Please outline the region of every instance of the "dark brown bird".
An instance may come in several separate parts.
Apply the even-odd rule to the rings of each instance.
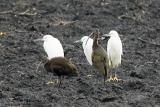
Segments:
[[[76,66],[69,60],[64,57],[64,53],[63,48],[60,42],[57,38],[55,38],[50,35],[45,35],[42,39],[38,39],[34,41],[40,40],[44,41],[43,47],[46,52],[48,56],[48,59],[43,59],[44,62],[45,60],[44,68],[45,68],[47,72],[51,72],[52,73],[56,76],[58,76],[59,83],[59,87],[64,76],[68,76],[69,77],[74,76],[78,76],[78,72]],[[52,82],[47,82],[50,83],[54,83]]]
[[[97,31],[92,33],[90,36],[91,37],[93,37],[93,41],[92,52],[92,60],[93,66],[99,70],[104,76],[104,85],[106,80],[106,79],[108,75],[108,70],[109,64],[106,50],[99,44],[99,32],[97,29]]]
[[[76,66],[73,64],[72,63],[72,62],[64,57],[56,57],[54,58],[53,58],[49,60],[45,63],[44,67],[48,73],[49,72],[52,73],[56,76],[58,76],[59,81],[59,85],[60,85],[62,80],[64,76],[68,76],[70,77],[74,76],[78,76],[78,74]]]

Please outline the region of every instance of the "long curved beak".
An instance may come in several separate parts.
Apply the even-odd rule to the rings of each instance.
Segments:
[[[85,44],[86,45],[89,39],[93,34],[93,31],[88,37],[88,38]]]

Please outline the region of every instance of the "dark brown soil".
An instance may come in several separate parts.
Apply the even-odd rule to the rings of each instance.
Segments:
[[[0,0],[0,32],[6,33],[0,36],[0,107],[7,106],[12,107],[32,106],[36,107],[40,106],[57,107],[160,107],[160,0]],[[83,35],[89,35],[94,29],[98,28],[102,34],[107,33],[113,29],[118,31],[122,35],[121,38],[123,42],[123,55],[122,64],[119,69],[118,75],[124,80],[120,82],[113,82],[107,83],[104,87],[103,82],[103,77],[92,67],[88,63],[83,53],[82,46],[79,44],[74,44],[73,41],[80,39]],[[49,85],[46,84],[53,76],[45,71],[42,64],[37,71],[36,69],[41,60],[41,57],[46,55],[41,44],[33,42],[34,39],[42,37],[42,34],[50,34],[59,39],[62,43],[67,57],[72,59],[73,62],[77,65],[80,75],[78,78],[66,78],[60,88],[51,84]],[[102,45],[106,47],[106,41],[103,41]],[[88,77],[91,73],[93,77]]]

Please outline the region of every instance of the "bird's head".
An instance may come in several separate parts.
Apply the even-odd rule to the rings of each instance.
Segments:
[[[117,31],[113,30],[111,30],[108,35],[111,37],[115,36],[119,36]]]
[[[112,30],[107,34],[103,34],[102,36],[102,40],[106,38],[114,37],[118,37],[119,36],[117,31],[113,30]]]
[[[54,37],[50,35],[44,35],[43,38],[39,38],[34,40],[35,42],[38,41],[45,41],[43,42],[50,40],[52,40]]]
[[[42,39],[43,41],[47,41],[53,39],[54,37],[50,35],[44,35]]]
[[[99,29],[95,29],[97,30],[93,32],[88,36],[86,43],[87,45],[87,43],[89,39],[89,38],[93,38],[93,39],[96,43],[97,45],[98,43],[100,31],[99,33]]]

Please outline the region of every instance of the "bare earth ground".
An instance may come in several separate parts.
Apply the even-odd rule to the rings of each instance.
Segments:
[[[0,35],[0,107],[7,106],[13,107],[21,106],[19,107],[28,106],[41,107],[45,106],[52,107],[126,107],[160,107],[160,0],[0,0],[0,32],[6,33]],[[85,35],[89,35],[95,28],[99,28],[102,34],[107,33],[113,29],[118,31],[122,35],[121,38],[123,42],[123,57],[121,66],[118,73],[123,80],[122,82],[115,82],[107,83],[104,87],[102,76],[92,67],[87,62],[80,44],[74,44],[73,42]],[[47,85],[46,83],[53,76],[45,71],[42,64],[36,71],[38,65],[41,60],[41,57],[46,55],[41,44],[33,42],[34,39],[42,37],[42,34],[51,34],[62,42],[64,49],[66,53],[66,57],[71,58],[73,62],[77,65],[80,75],[79,77],[75,78],[65,79],[58,92],[58,87],[51,84]],[[106,47],[106,41],[102,41],[102,45]],[[93,77],[87,77],[90,73]]]

